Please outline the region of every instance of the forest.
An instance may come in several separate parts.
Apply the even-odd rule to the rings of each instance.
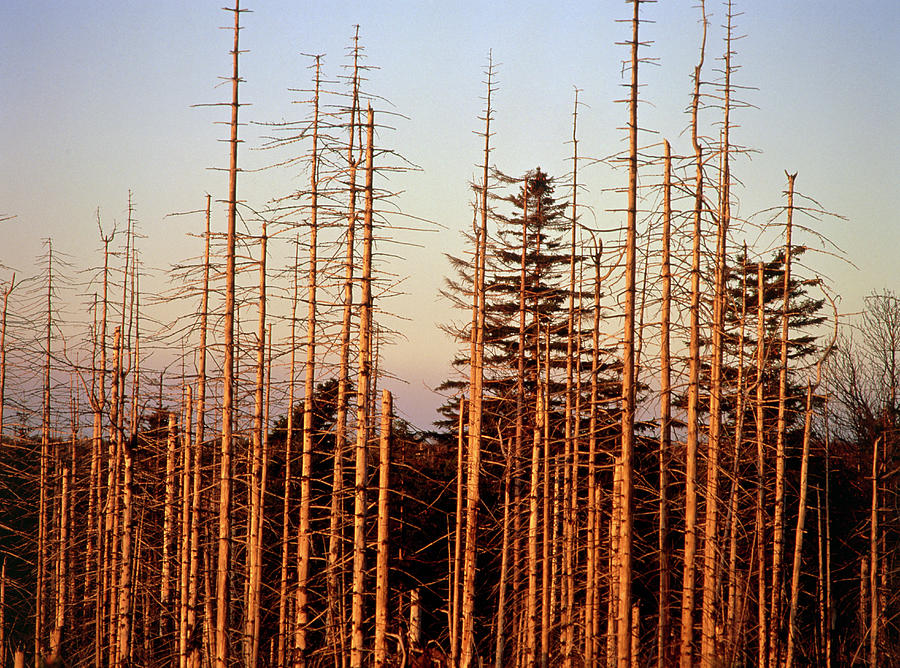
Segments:
[[[740,194],[752,188],[733,167],[752,150],[735,142],[733,111],[747,108],[736,62],[737,9],[725,2],[721,40],[714,39],[705,2],[694,7],[700,29],[684,133],[668,139],[641,126],[643,71],[654,63],[642,32],[656,5],[648,0],[622,3],[629,16],[614,27],[623,55],[622,150],[600,159],[582,154],[579,121],[592,111],[573,90],[566,173],[553,175],[540,166],[508,174],[496,146],[500,66],[489,53],[483,73],[482,112],[470,122],[481,146],[470,185],[471,217],[440,233],[461,237],[440,294],[457,316],[432,334],[455,341],[436,422],[415,425],[391,390],[398,376],[385,362],[384,347],[404,345],[396,323],[417,313],[393,313],[392,301],[404,288],[394,257],[418,253],[405,235],[433,229],[433,222],[401,209],[393,177],[417,168],[385,141],[397,112],[369,84],[361,27],[355,27],[339,74],[328,73],[321,55],[303,56],[310,80],[295,93],[303,118],[264,123],[258,149],[294,185],[257,208],[241,195],[246,147],[242,68],[245,8],[236,0],[226,9],[231,44],[220,102],[208,103],[225,117],[220,193],[199,193],[195,210],[175,212],[168,268],[144,264],[137,197],[129,190],[122,221],[97,213],[95,255],[72,257],[47,238],[39,265],[23,271],[16,247],[0,251],[0,666],[371,667],[578,666],[886,666],[900,664],[900,297],[888,286],[871,293],[858,313],[842,314],[838,292],[819,267],[843,253],[822,232],[821,221],[841,218],[801,190],[803,175],[784,171],[783,187],[757,215],[742,213]],[[584,169],[600,160],[615,167],[620,182],[602,185],[621,199],[610,229],[590,213]]]

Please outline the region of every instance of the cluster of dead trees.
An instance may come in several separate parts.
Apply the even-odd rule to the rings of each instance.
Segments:
[[[343,91],[332,91],[316,56],[307,120],[273,125],[270,149],[293,152],[277,168],[302,170],[307,185],[255,212],[239,199],[241,7],[234,5],[226,230],[213,233],[213,198],[206,196],[202,256],[167,272],[176,289],[148,295],[132,196],[123,230],[100,223],[101,259],[85,281],[72,281],[73,267],[50,244],[36,279],[4,278],[0,351],[0,665],[369,666],[887,665],[900,659],[900,632],[896,619],[900,302],[890,291],[870,297],[863,315],[839,331],[836,307],[823,282],[798,260],[808,251],[795,237],[815,235],[800,223],[825,213],[797,190],[789,173],[783,200],[763,230],[735,216],[732,131],[733,11],[728,4],[721,79],[706,82],[707,16],[701,2],[702,41],[690,106],[689,147],[639,144],[640,1],[634,0],[628,44],[628,149],[614,158],[627,167],[623,228],[607,232],[583,223],[576,93],[573,115],[571,172],[562,183],[538,168],[515,179],[492,168],[495,70],[489,65],[469,256],[452,258],[446,295],[466,316],[446,329],[463,343],[438,432],[421,432],[395,417],[390,393],[380,388],[379,347],[389,334],[379,318],[393,279],[378,267],[378,249],[392,234],[380,182],[393,154],[377,146],[375,100],[361,92],[360,48],[355,38]],[[87,322],[61,317],[69,281],[87,298]],[[706,138],[700,119],[716,108],[718,138]],[[272,268],[279,249],[287,249],[287,269]],[[776,239],[749,248],[740,237]],[[192,315],[150,317],[174,308]]]

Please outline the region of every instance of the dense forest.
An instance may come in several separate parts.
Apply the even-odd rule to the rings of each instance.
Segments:
[[[624,150],[603,159],[621,168],[619,228],[602,230],[586,213],[581,168],[595,159],[579,154],[579,115],[591,112],[573,92],[568,174],[506,173],[493,144],[498,67],[489,55],[484,74],[483,114],[471,123],[484,144],[471,185],[471,217],[445,233],[463,236],[465,252],[450,256],[443,295],[459,316],[442,328],[459,346],[440,391],[447,398],[434,425],[415,425],[397,415],[381,350],[398,339],[390,304],[401,285],[391,260],[393,236],[429,224],[398,208],[390,175],[415,167],[381,141],[392,113],[368,86],[358,27],[339,76],[328,78],[320,56],[312,56],[302,121],[268,123],[260,150],[272,152],[271,169],[290,171],[299,186],[254,209],[242,199],[241,6],[234,0],[229,77],[226,182],[177,219],[204,251],[163,269],[143,264],[138,208],[128,192],[125,221],[112,223],[97,214],[97,254],[75,260],[47,240],[43,263],[24,277],[9,246],[0,258],[0,668],[7,666],[568,666],[875,666],[900,664],[900,488],[900,299],[889,287],[869,296],[859,314],[840,315],[837,294],[816,268],[824,255],[839,254],[814,224],[834,214],[797,188],[803,176],[785,172],[784,189],[759,216],[738,216],[740,193],[753,187],[731,171],[736,158],[749,153],[731,135],[744,84],[736,81],[734,9],[726,2],[724,41],[713,44],[703,1],[696,10],[702,29],[684,134],[667,140],[639,126],[641,71],[648,64],[641,29],[652,4],[631,0],[629,20],[617,24],[625,50]],[[228,207],[224,231],[213,217],[216,200]],[[143,288],[150,274],[164,275],[162,290]],[[77,304],[75,318],[62,316],[62,303]]]

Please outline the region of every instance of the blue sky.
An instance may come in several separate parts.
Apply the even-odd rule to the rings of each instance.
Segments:
[[[628,5],[618,2],[338,2],[248,2],[241,47],[249,50],[242,60],[245,150],[260,145],[264,129],[254,124],[301,117],[290,88],[309,87],[308,53],[322,53],[327,76],[340,74],[355,23],[371,66],[369,90],[387,99],[405,118],[393,118],[378,139],[423,169],[397,178],[398,204],[405,212],[436,222],[431,231],[414,234],[391,270],[409,278],[389,309],[408,319],[395,323],[409,342],[386,353],[386,364],[409,385],[398,386],[398,407],[422,424],[440,399],[426,391],[446,375],[453,347],[434,327],[452,316],[437,295],[446,268],[442,252],[460,252],[459,231],[471,221],[468,185],[480,156],[479,124],[484,66],[490,49],[498,66],[494,164],[512,174],[539,165],[559,176],[567,171],[573,86],[583,89],[579,136],[582,155],[603,157],[623,148],[622,61]],[[165,218],[168,213],[200,208],[205,193],[224,196],[225,175],[207,168],[226,164],[224,110],[190,105],[222,101],[229,93],[216,78],[228,73],[229,19],[218,2],[64,2],[5,0],[0,8],[0,213],[17,217],[0,225],[0,263],[26,274],[36,273],[32,259],[41,253],[41,240],[52,235],[56,247],[78,258],[97,258],[95,210],[122,221],[129,188],[134,191],[146,263],[163,268],[189,255],[185,232],[199,232],[200,220]],[[785,170],[798,172],[797,188],[848,220],[816,223],[858,268],[823,257],[809,263],[831,279],[846,312],[857,310],[865,293],[884,288],[900,289],[896,258],[900,243],[900,226],[893,200],[900,191],[900,2],[776,1],[739,2],[736,83],[749,87],[740,96],[755,107],[735,111],[734,141],[759,151],[734,164],[741,215],[780,204]],[[695,2],[667,1],[644,6],[646,56],[659,59],[642,69],[641,128],[643,145],[668,137],[676,153],[689,151],[686,114],[700,33]],[[593,208],[599,228],[621,224],[613,188],[624,185],[625,173],[598,166],[584,169],[585,205]],[[259,204],[291,187],[292,175],[266,171],[242,176],[241,198]],[[711,3],[706,79],[712,80],[722,46],[723,4]],[[241,161],[245,168],[262,167],[270,158],[265,152],[244,150]],[[703,118],[709,129],[716,117],[710,110]]]

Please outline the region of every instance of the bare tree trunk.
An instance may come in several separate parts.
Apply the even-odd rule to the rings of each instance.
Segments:
[[[172,586],[172,570],[175,514],[176,468],[177,445],[174,428],[174,414],[170,414],[166,445],[166,461],[163,534],[162,539],[161,581],[160,590],[160,637],[168,639],[171,629],[170,625],[172,604],[171,600]]]
[[[48,553],[48,502],[50,442],[51,358],[53,266],[52,241],[48,239],[48,266],[46,300],[45,356],[43,372],[43,387],[41,441],[41,447],[39,469],[39,487],[37,569],[35,623],[35,662],[39,662],[43,652],[46,591],[45,587]]]
[[[712,353],[710,376],[710,398],[704,545],[701,657],[703,665],[712,665],[717,655],[717,643],[716,623],[718,603],[716,582],[719,549],[718,540],[718,486],[720,442],[722,429],[722,384],[723,342],[725,322],[725,298],[726,255],[730,212],[730,176],[729,159],[731,48],[731,13],[729,10],[726,38],[726,52],[724,58],[724,113],[721,146],[721,164],[713,298]]]
[[[629,109],[629,173],[626,254],[625,318],[623,345],[621,455],[622,477],[621,519],[618,567],[618,628],[617,661],[619,668],[628,668],[631,663],[631,644],[629,635],[631,631],[632,535],[633,456],[634,444],[635,398],[635,291],[636,269],[638,146],[638,98],[639,0],[633,0],[631,51],[631,75]]]
[[[256,343],[257,360],[254,405],[254,420],[250,469],[250,489],[249,528],[247,542],[247,568],[248,584],[244,631],[245,655],[248,665],[257,665],[259,652],[260,594],[262,575],[262,554],[261,537],[264,515],[264,503],[262,481],[266,464],[263,454],[265,423],[265,403],[264,398],[266,366],[265,346],[266,332],[266,294],[267,234],[266,221],[263,219],[260,242],[258,312]]]
[[[463,517],[464,486],[465,472],[464,464],[465,460],[465,431],[464,424],[466,404],[465,398],[461,396],[459,402],[457,436],[457,455],[456,496],[453,562],[451,566],[450,597],[450,639],[451,661],[455,666],[458,661],[459,655],[459,642],[460,580],[462,571]],[[468,407],[471,411],[471,402]]]
[[[384,667],[387,656],[386,643],[389,591],[388,568],[390,519],[389,514],[390,464],[392,445],[392,396],[388,390],[383,390],[381,408],[381,426],[379,460],[379,484],[377,534],[375,623],[374,654],[374,667],[380,668]]]
[[[534,666],[536,649],[537,607],[538,534],[539,514],[538,498],[540,482],[540,460],[543,430],[543,395],[540,367],[536,365],[536,400],[531,463],[531,477],[528,497],[529,505],[528,546],[528,584],[526,618],[525,667],[530,668]]]
[[[668,503],[668,470],[671,446],[671,369],[670,346],[671,290],[670,234],[671,230],[671,154],[669,142],[665,140],[664,191],[664,204],[661,265],[662,291],[662,302],[660,340],[660,431],[659,454],[659,514],[658,537],[659,577],[659,610],[657,636],[657,667],[662,668],[671,665],[672,647],[670,636],[670,603],[671,593]]]
[[[544,364],[545,368],[544,375],[546,381],[542,389],[543,399],[541,407],[543,414],[541,421],[543,428],[543,483],[542,487],[543,513],[542,557],[541,644],[540,664],[542,668],[549,668],[551,611],[553,607],[552,584],[551,571],[553,566],[552,561],[551,546],[556,543],[551,538],[551,525],[555,525],[555,512],[551,512],[551,467],[549,418],[550,382],[550,330],[548,324],[545,334]],[[540,355],[536,355],[536,360],[540,359]],[[540,323],[539,316],[536,323]]]
[[[686,458],[685,526],[684,570],[682,594],[680,662],[681,668],[690,668],[693,663],[693,630],[695,590],[695,566],[697,539],[697,457],[699,446],[699,426],[698,421],[700,370],[700,332],[699,328],[700,306],[700,249],[702,229],[703,195],[703,158],[698,136],[698,121],[701,75],[704,60],[707,24],[705,6],[701,0],[702,25],[703,29],[699,61],[694,71],[694,88],[692,104],[692,140],[696,162],[695,200],[693,218],[690,319],[690,348]]]
[[[228,222],[225,277],[226,285],[224,324],[224,340],[222,426],[220,460],[218,545],[216,591],[216,637],[215,668],[226,668],[229,662],[229,575],[231,567],[232,457],[232,435],[234,412],[234,388],[235,260],[237,192],[238,122],[239,58],[240,0],[235,0],[234,8],[229,10],[234,14],[231,85],[232,91],[230,131]]]
[[[480,194],[480,232],[475,236],[481,240],[475,245],[479,258],[476,262],[476,275],[473,284],[473,317],[473,329],[470,338],[474,345],[470,345],[470,397],[467,471],[465,541],[462,598],[462,625],[460,659],[460,668],[468,668],[474,657],[474,623],[476,556],[478,515],[480,500],[480,467],[482,430],[482,397],[485,303],[485,271],[487,236],[488,202],[488,164],[490,152],[490,123],[492,115],[491,98],[493,79],[493,65],[490,59],[487,74],[487,90],[485,116],[484,148]]]
[[[133,513],[133,462],[132,443],[123,439],[122,448],[124,467],[124,475],[122,499],[122,531],[117,613],[118,617],[118,635],[115,664],[129,666],[131,659],[132,605],[132,567]],[[169,435],[173,434],[176,428],[174,414],[169,413]]]
[[[290,549],[290,506],[292,475],[295,387],[296,337],[296,315],[299,287],[298,273],[299,269],[299,238],[295,242],[295,253],[293,267],[293,291],[291,307],[290,363],[288,385],[288,407],[286,419],[284,488],[282,512],[281,563],[280,572],[277,666],[287,666],[288,630],[287,626],[288,608],[288,561]],[[331,593],[329,589],[329,610],[331,610]]]
[[[780,347],[778,418],[776,434],[776,458],[775,503],[773,529],[772,589],[771,616],[769,635],[769,668],[775,668],[779,665],[781,649],[779,639],[781,624],[782,586],[782,569],[784,538],[785,455],[787,382],[790,300],[791,243],[794,185],[795,174],[787,174],[788,182],[788,198],[783,281],[781,338]]]
[[[356,219],[356,201],[357,193],[356,176],[359,159],[355,154],[354,144],[359,112],[358,25],[354,37],[352,87],[347,156],[348,166],[348,206],[342,319],[338,373],[338,390],[329,531],[329,543],[327,563],[328,611],[328,626],[335,667],[347,665],[346,637],[347,631],[345,608],[345,580],[343,572],[344,500],[344,453],[346,438],[349,374],[349,353],[353,299],[354,261],[354,246]]]
[[[879,588],[878,584],[879,568],[879,554],[878,550],[879,532],[878,510],[879,496],[878,488],[879,476],[879,446],[883,436],[875,439],[873,450],[872,475],[872,501],[870,523],[870,582],[869,586],[871,610],[870,614],[869,637],[869,665],[873,668],[879,665],[878,660],[880,613]]]
[[[363,609],[365,589],[365,536],[367,473],[367,449],[369,430],[368,402],[371,380],[371,361],[372,272],[373,212],[373,171],[374,112],[369,105],[367,123],[366,171],[363,259],[361,282],[361,301],[359,335],[359,358],[357,388],[357,430],[356,439],[353,562],[351,634],[351,649],[350,664],[352,668],[360,668],[363,662],[364,641],[363,624]]]
[[[194,638],[199,635],[197,628],[197,617],[199,605],[199,584],[201,553],[200,538],[201,534],[200,515],[203,504],[202,456],[205,433],[206,345],[208,313],[209,279],[210,263],[209,258],[210,238],[211,197],[207,194],[203,280],[200,319],[200,338],[198,354],[197,411],[193,455],[194,460],[193,467],[191,514],[190,575],[188,619],[188,638]],[[201,642],[195,640],[191,646],[188,663],[190,668],[199,668],[201,659]],[[204,614],[204,627],[208,628],[212,620],[211,615]],[[208,597],[204,597],[204,604],[208,609],[212,600]],[[208,569],[205,569],[205,580],[208,586]]]
[[[791,668],[794,664],[796,640],[796,618],[799,596],[799,583],[807,504],[809,455],[813,406],[812,407],[814,388],[813,382],[808,382],[807,387],[806,406],[803,439],[803,448],[801,462],[800,485],[798,511],[792,568],[791,595],[789,612],[788,639],[785,666]]]
[[[186,383],[184,401],[185,414],[183,422],[184,426],[182,444],[181,501],[180,535],[179,548],[179,610],[178,651],[180,668],[186,668],[188,661],[191,553],[191,528],[192,456],[193,392],[191,385]]]
[[[765,553],[765,451],[764,428],[764,396],[763,373],[765,361],[765,301],[764,263],[757,263],[757,309],[755,403],[755,423],[757,454],[757,483],[755,528],[756,560],[758,572],[757,587],[757,609],[758,637],[757,668],[764,668],[766,664],[768,637],[768,621],[766,600]]]
[[[316,56],[316,78],[314,98],[314,116],[313,120],[310,189],[310,230],[307,328],[303,433],[301,469],[300,512],[298,538],[298,605],[299,645],[297,649],[304,662],[307,651],[306,628],[308,622],[307,593],[310,552],[310,482],[312,462],[313,428],[313,398],[315,378],[315,360],[317,265],[318,203],[318,137],[320,70],[320,57]]]
[[[584,655],[586,665],[592,665],[599,660],[599,637],[601,582],[599,571],[600,544],[598,526],[599,489],[597,483],[597,421],[599,351],[600,293],[601,274],[600,269],[602,246],[598,245],[594,254],[594,295],[591,350],[591,381],[588,432],[588,491],[586,530],[587,537],[585,615],[584,632]]]
[[[503,659],[506,640],[506,617],[509,564],[510,541],[511,487],[512,470],[514,465],[513,454],[507,444],[506,455],[506,462],[503,480],[503,487],[504,491],[500,574],[498,604],[496,622],[495,655],[494,665],[498,666],[503,665]],[[503,443],[502,432],[498,436],[503,452]]]
[[[575,263],[577,221],[577,168],[578,164],[577,135],[578,89],[575,90],[572,138],[573,146],[572,209],[569,268],[569,291],[566,370],[565,420],[564,431],[565,444],[564,505],[564,551],[565,605],[562,623],[563,631],[563,665],[567,668],[572,666],[575,641],[575,589],[576,545],[575,512],[577,501],[577,476],[578,472],[577,433],[575,426],[577,415],[574,411],[575,399],[573,395],[575,364],[573,352],[575,341],[575,294],[576,286]]]
[[[608,535],[609,545],[608,557],[609,561],[608,575],[607,622],[607,655],[606,660],[608,668],[615,666],[618,654],[617,647],[619,640],[619,631],[618,626],[621,621],[616,613],[617,611],[619,576],[618,562],[620,557],[619,549],[621,533],[621,501],[622,475],[621,458],[617,456],[614,462],[610,520]],[[630,628],[627,633],[630,637]]]

